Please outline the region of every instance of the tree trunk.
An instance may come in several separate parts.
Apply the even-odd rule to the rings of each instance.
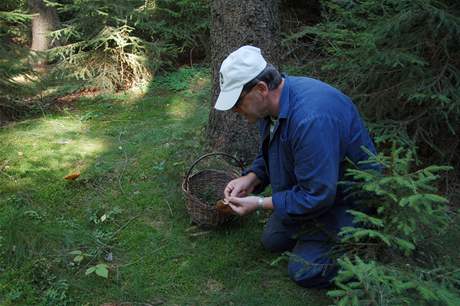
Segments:
[[[231,111],[221,112],[213,108],[220,90],[219,85],[219,68],[226,56],[243,45],[253,45],[260,48],[267,61],[277,66],[279,57],[279,0],[250,0],[246,1],[226,0],[214,0],[211,6],[211,47],[212,75],[213,79],[212,86],[212,106],[207,133],[214,150],[218,150],[237,155],[247,161],[253,160],[258,150],[258,133],[255,125],[249,125],[243,117]]]
[[[42,70],[46,67],[46,57],[43,52],[48,50],[50,47],[50,42],[49,33],[58,27],[59,20],[55,9],[51,7],[47,7],[43,0],[28,0],[28,4],[30,12],[37,15],[32,18],[32,39],[31,50],[35,51],[35,55],[33,61],[33,65],[35,69]]]

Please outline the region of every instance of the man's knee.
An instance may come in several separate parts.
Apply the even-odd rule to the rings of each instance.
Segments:
[[[273,213],[266,225],[263,233],[261,239],[263,246],[268,250],[272,252],[281,252],[285,251],[290,250],[296,245],[296,241],[290,238],[291,234],[290,229],[286,228],[283,224],[281,220]]]
[[[277,252],[282,252],[293,249],[296,241],[288,238],[283,234],[272,233],[265,231],[262,236],[261,239],[262,244],[268,251],[276,253]]]

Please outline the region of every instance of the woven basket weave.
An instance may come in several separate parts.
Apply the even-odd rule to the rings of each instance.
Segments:
[[[243,162],[228,154],[219,152],[204,154],[194,162],[187,173],[182,184],[182,189],[185,194],[187,199],[186,204],[187,210],[193,222],[201,226],[214,227],[232,220],[235,216],[220,213],[215,206],[216,202],[224,197],[224,190],[228,182],[240,176],[243,166]],[[221,158],[225,157],[227,160],[231,160],[234,165],[227,163],[225,165],[225,169],[220,169],[206,168],[192,173],[196,166],[211,157],[214,158]]]

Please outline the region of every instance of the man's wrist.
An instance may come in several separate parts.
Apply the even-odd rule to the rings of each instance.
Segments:
[[[261,181],[257,176],[255,172],[251,171],[246,174],[246,177],[248,177],[250,181],[250,183],[252,187],[253,188],[261,183]]]
[[[264,208],[264,198],[262,197],[258,197],[258,202],[257,209],[259,210],[263,210]]]

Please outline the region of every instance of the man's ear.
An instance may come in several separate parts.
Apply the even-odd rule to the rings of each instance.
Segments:
[[[268,85],[263,81],[259,81],[256,86],[256,88],[260,93],[264,95],[268,94],[269,90]]]

